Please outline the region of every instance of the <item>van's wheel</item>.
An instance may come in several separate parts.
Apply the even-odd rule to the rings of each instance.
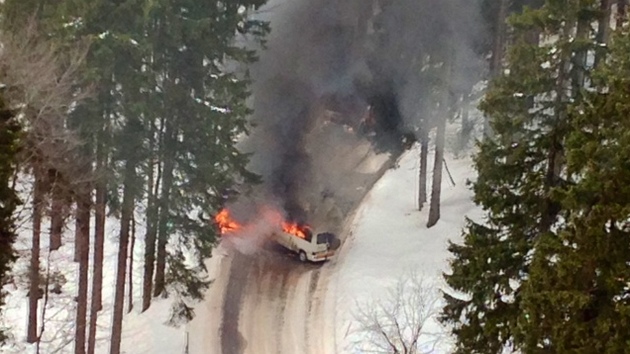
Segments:
[[[335,237],[331,240],[330,244],[330,248],[333,250],[337,250],[341,245],[341,242],[339,238]]]
[[[305,252],[304,251],[300,251],[299,254],[299,259],[301,262],[305,262],[307,261],[307,257]]]

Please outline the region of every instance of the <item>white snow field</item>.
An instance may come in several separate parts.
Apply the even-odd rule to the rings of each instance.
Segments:
[[[243,289],[239,317],[227,319],[237,322],[239,344],[233,347],[222,346],[221,331],[225,289],[230,273],[226,270],[234,256],[228,248],[211,262],[221,265],[215,268],[216,281],[205,303],[196,308],[197,317],[188,327],[191,354],[223,353],[265,354],[270,353],[340,354],[364,352],[355,343],[365,341],[365,333],[358,331],[359,325],[355,318],[357,304],[383,299],[393,285],[410,272],[415,272],[428,287],[426,292],[433,297],[433,312],[437,313],[442,305],[439,290],[443,285],[441,275],[448,267],[448,240],[459,241],[466,216],[477,219],[482,215],[471,199],[472,194],[465,182],[474,176],[470,158],[457,159],[447,154],[447,162],[456,184],[452,185],[445,172],[442,187],[442,219],[433,227],[427,230],[428,204],[421,213],[417,208],[419,149],[413,149],[401,157],[397,168],[388,171],[374,186],[347,225],[345,241],[338,255],[324,265],[309,267],[295,262],[275,263],[270,267],[267,261],[253,261],[266,271],[275,269],[277,274],[260,273],[255,281],[250,280]],[[420,338],[428,349],[436,337],[442,338],[432,353],[448,353],[449,341],[444,329],[434,321],[429,321],[423,331],[431,334]],[[301,267],[299,271],[286,273],[281,267]],[[434,163],[430,154],[429,171]]]
[[[474,178],[471,158],[455,159],[447,154],[446,160],[456,185],[452,185],[447,174],[443,174],[441,208],[441,220],[429,230],[426,226],[429,208],[426,204],[422,211],[417,211],[417,203],[419,151],[414,149],[403,156],[397,169],[389,171],[373,188],[359,209],[352,228],[337,262],[333,281],[335,305],[337,353],[360,353],[352,343],[365,340],[363,333],[357,332],[359,323],[355,320],[358,304],[372,303],[379,300],[386,304],[394,299],[388,299],[389,290],[402,279],[406,281],[412,272],[431,288],[427,289],[434,300],[440,300],[434,303],[436,313],[441,306],[441,297],[438,290],[443,287],[442,272],[447,271],[449,254],[447,248],[449,240],[459,241],[466,216],[475,219],[481,218],[481,210],[472,203],[472,193],[466,185],[466,180]],[[435,353],[448,353],[448,338],[441,326],[433,321],[422,330],[441,337],[440,345],[435,348]],[[435,335],[425,335],[420,342],[433,342]],[[431,172],[433,161],[430,155],[429,168]],[[430,196],[430,179],[428,183]]]
[[[301,271],[282,275],[266,274],[257,282],[243,288],[238,329],[244,345],[236,352],[260,354],[339,354],[362,353],[354,343],[365,341],[365,334],[359,331],[359,324],[355,319],[357,304],[385,298],[392,285],[411,271],[422,277],[438,300],[434,305],[436,312],[441,306],[438,289],[444,285],[440,274],[447,269],[449,255],[446,249],[449,240],[459,241],[466,216],[476,219],[481,217],[481,211],[471,200],[472,194],[465,182],[475,176],[470,158],[456,158],[447,153],[446,161],[457,186],[452,185],[445,172],[442,184],[441,219],[433,228],[427,230],[428,204],[420,213],[417,208],[419,150],[415,148],[401,156],[397,167],[388,171],[374,186],[348,223],[344,244],[335,257],[323,265],[305,266],[294,261],[278,263],[282,266],[304,267]],[[196,318],[190,324],[175,328],[166,326],[170,304],[169,300],[157,299],[146,313],[139,314],[144,230],[139,226],[134,253],[134,295],[136,306],[130,314],[125,315],[123,331],[123,352],[129,354],[233,354],[222,351],[221,332],[225,289],[228,285],[230,264],[235,258],[234,252],[223,244],[217,248],[208,262],[210,279],[214,280],[203,302],[195,307]],[[76,264],[72,262],[72,247],[69,241],[50,262],[69,273],[63,294],[50,300],[47,316],[47,325],[40,353],[72,353],[75,281]],[[27,300],[23,285],[9,285],[4,288],[10,292],[5,324],[13,327],[11,344],[1,350],[3,354],[35,354],[35,346],[24,344]],[[107,353],[109,348],[109,331],[115,272],[117,227],[115,220],[111,220],[106,249],[104,310],[99,316],[98,353]],[[442,340],[433,353],[448,353],[448,337],[441,334]],[[30,246],[30,236],[26,233],[20,237],[19,247],[25,254]],[[437,323],[431,321],[424,329],[431,334],[445,332]],[[16,272],[26,272],[27,262],[27,257],[16,265]],[[430,153],[428,190],[429,197],[433,157]],[[47,246],[43,241],[41,254],[45,261]],[[430,341],[435,337],[427,335],[420,341]],[[73,230],[65,233],[70,240]],[[277,288],[276,283],[282,283],[284,288]]]

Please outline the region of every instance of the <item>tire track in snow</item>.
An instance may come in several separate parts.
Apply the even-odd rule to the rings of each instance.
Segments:
[[[229,278],[224,297],[222,322],[221,331],[221,349],[223,354],[242,354],[247,343],[239,331],[239,321],[241,304],[244,298],[245,292],[239,291],[247,282],[247,273],[242,270],[249,268],[250,261],[248,257],[239,253],[235,253],[230,266]]]
[[[336,354],[336,330],[335,326],[336,294],[331,294],[331,289],[337,289],[331,283],[337,263],[336,259],[321,265],[300,264],[295,258],[291,259],[282,252],[263,251],[262,254],[251,256],[235,255],[229,273],[230,279],[226,288],[222,315],[221,354]],[[365,175],[366,188],[347,216],[342,231],[338,234],[344,243],[344,237],[350,233],[355,211],[374,183],[395,163],[395,159],[391,158],[374,173]],[[216,354],[210,347],[207,353]],[[304,313],[303,319],[299,314]]]

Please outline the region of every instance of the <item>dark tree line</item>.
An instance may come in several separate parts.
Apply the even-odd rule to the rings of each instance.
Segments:
[[[14,114],[7,106],[3,98],[0,98],[0,286],[4,285],[7,281],[8,273],[16,256],[13,246],[16,237],[14,219],[14,212],[19,202],[18,198],[12,187],[12,181],[14,177],[17,164],[19,148],[19,135],[21,131],[20,125],[15,118]],[[6,338],[4,333],[0,327],[0,343],[4,342]],[[4,293],[0,291],[0,309],[4,304]]]
[[[2,115],[0,180],[2,243],[0,266],[7,267],[13,258],[11,245],[14,239],[11,217],[17,201],[12,183],[17,172],[21,179],[32,180],[32,239],[27,342],[39,344],[45,326],[37,321],[49,298],[49,278],[41,275],[41,238],[48,232],[50,252],[58,251],[68,240],[61,233],[70,223],[74,224],[74,259],[78,264],[74,353],[95,353],[98,320],[103,305],[103,267],[106,223],[119,222],[117,269],[110,353],[119,353],[124,305],[133,308],[133,248],[137,240],[144,243],[141,311],[147,310],[155,297],[173,297],[172,325],[193,318],[191,301],[202,298],[207,285],[204,263],[216,242],[216,232],[210,219],[225,201],[224,191],[256,179],[245,167],[248,157],[235,149],[237,139],[248,131],[246,99],[250,93],[246,65],[256,60],[255,51],[237,43],[260,43],[267,30],[266,24],[248,19],[249,14],[265,2],[261,0],[220,2],[184,0],[68,1],[8,0],[1,5],[3,44],[8,43],[2,80],[8,86],[7,107]],[[146,233],[136,236],[136,224],[146,225]],[[33,23],[26,34],[24,23]],[[9,107],[16,109],[15,119],[10,113]]]
[[[629,341],[628,310],[629,215],[627,190],[629,166],[628,107],[630,36],[628,32],[625,1],[564,1],[548,0],[514,8],[506,23],[503,19],[504,9],[499,10],[497,32],[502,43],[494,48],[507,48],[503,54],[495,54],[493,79],[480,107],[488,119],[488,132],[475,157],[478,179],[472,184],[476,202],[485,212],[485,220],[468,220],[462,243],[452,243],[449,248],[454,257],[446,280],[457,294],[447,293],[442,318],[456,337],[456,353],[501,353],[506,347],[525,353],[615,353],[627,351]],[[502,1],[498,6],[510,5]]]

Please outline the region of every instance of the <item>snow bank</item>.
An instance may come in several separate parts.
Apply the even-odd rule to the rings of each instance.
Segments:
[[[352,314],[357,312],[357,304],[384,298],[391,287],[408,272],[417,272],[426,282],[431,283],[436,295],[443,282],[440,274],[447,269],[449,254],[447,250],[448,241],[460,239],[466,216],[476,218],[481,216],[481,210],[472,203],[472,194],[465,182],[475,176],[470,158],[454,159],[447,155],[446,161],[457,186],[452,185],[445,171],[442,184],[441,219],[433,228],[426,229],[429,206],[425,205],[423,211],[418,211],[417,204],[419,151],[415,149],[403,155],[397,168],[388,172],[374,187],[358,211],[354,221],[353,231],[344,244],[337,268],[336,279],[337,353],[356,353],[352,343],[361,339],[362,334],[357,332],[357,322]],[[427,332],[445,331],[434,321],[426,327]],[[446,340],[436,351],[445,352],[448,345]],[[432,171],[432,158],[430,154],[429,171]],[[436,306],[438,311],[442,304],[440,300]],[[430,193],[430,175],[428,188]]]

